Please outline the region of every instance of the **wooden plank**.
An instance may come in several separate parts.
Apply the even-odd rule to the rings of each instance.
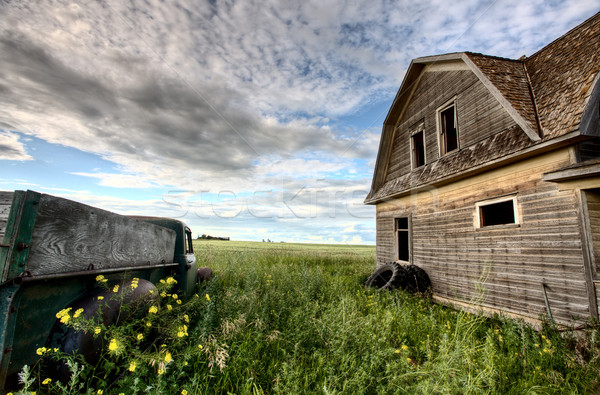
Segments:
[[[0,191],[0,242],[3,242],[4,236],[6,231],[7,223],[12,203],[14,194],[14,192],[10,191]]]
[[[86,270],[92,265],[96,269],[127,267],[166,262],[172,262],[174,257],[175,232],[165,228],[72,201],[48,195],[42,195],[33,231],[26,268],[33,276]]]

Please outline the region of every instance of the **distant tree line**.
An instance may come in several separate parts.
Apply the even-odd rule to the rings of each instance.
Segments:
[[[230,237],[217,237],[205,234],[201,234],[203,235],[197,237],[197,239],[208,240],[220,240],[229,241],[230,239]]]

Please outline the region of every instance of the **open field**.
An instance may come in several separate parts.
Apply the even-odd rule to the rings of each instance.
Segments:
[[[60,388],[56,382],[41,384],[45,376],[39,366],[34,366],[30,374],[34,381],[28,390],[78,393],[82,392],[112,394],[154,393],[159,394],[359,394],[566,393],[597,393],[600,389],[600,343],[598,331],[593,328],[576,339],[568,332],[560,334],[546,328],[539,333],[519,322],[501,318],[487,319],[437,305],[427,298],[410,295],[400,291],[380,292],[364,289],[363,282],[374,269],[374,246],[329,246],[213,241],[198,241],[193,242],[199,264],[213,267],[217,276],[199,291],[198,296],[179,304],[169,292],[167,283],[161,285],[161,303],[154,312],[149,311],[139,320],[117,328],[101,328],[107,348],[98,368],[86,366],[70,387]],[[140,347],[140,339],[153,339]]]

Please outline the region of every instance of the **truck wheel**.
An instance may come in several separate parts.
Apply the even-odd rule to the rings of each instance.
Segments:
[[[407,275],[407,285],[405,289],[410,292],[415,293],[424,293],[431,288],[431,282],[426,272],[421,268],[415,265],[410,265],[406,267]]]
[[[365,282],[365,287],[369,288],[374,287],[380,289],[394,289],[400,287],[406,282],[407,273],[405,267],[394,262],[390,262],[377,268]]]
[[[197,282],[199,283],[208,281],[212,278],[213,274],[213,270],[208,267],[202,267],[197,269]]]
[[[74,312],[81,308],[83,309],[82,316],[89,320],[99,316],[100,319],[105,326],[118,324],[131,318],[142,308],[158,298],[158,293],[154,284],[146,280],[140,279],[136,281],[137,286],[132,288],[133,279],[121,282],[117,293],[113,292],[114,288],[104,289],[99,292],[84,296],[69,306]],[[100,337],[94,338],[94,333],[88,333],[66,326],[57,320],[48,338],[48,346],[52,348],[59,347],[62,352],[69,354],[81,354],[86,362],[93,366],[99,361],[103,345]],[[54,377],[66,383],[71,375],[66,365],[58,364],[55,368]]]

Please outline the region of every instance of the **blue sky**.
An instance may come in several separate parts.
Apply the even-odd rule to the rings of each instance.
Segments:
[[[511,58],[531,54],[599,11],[597,1],[442,1],[438,0],[410,1],[367,0],[339,1],[191,1],[108,1],[61,1],[1,2],[0,7],[0,177],[1,190],[29,189],[69,198],[123,214],[158,215],[184,219],[195,233],[249,240],[373,244],[375,240],[375,208],[361,204],[370,187],[382,123],[412,58],[464,50]]]

